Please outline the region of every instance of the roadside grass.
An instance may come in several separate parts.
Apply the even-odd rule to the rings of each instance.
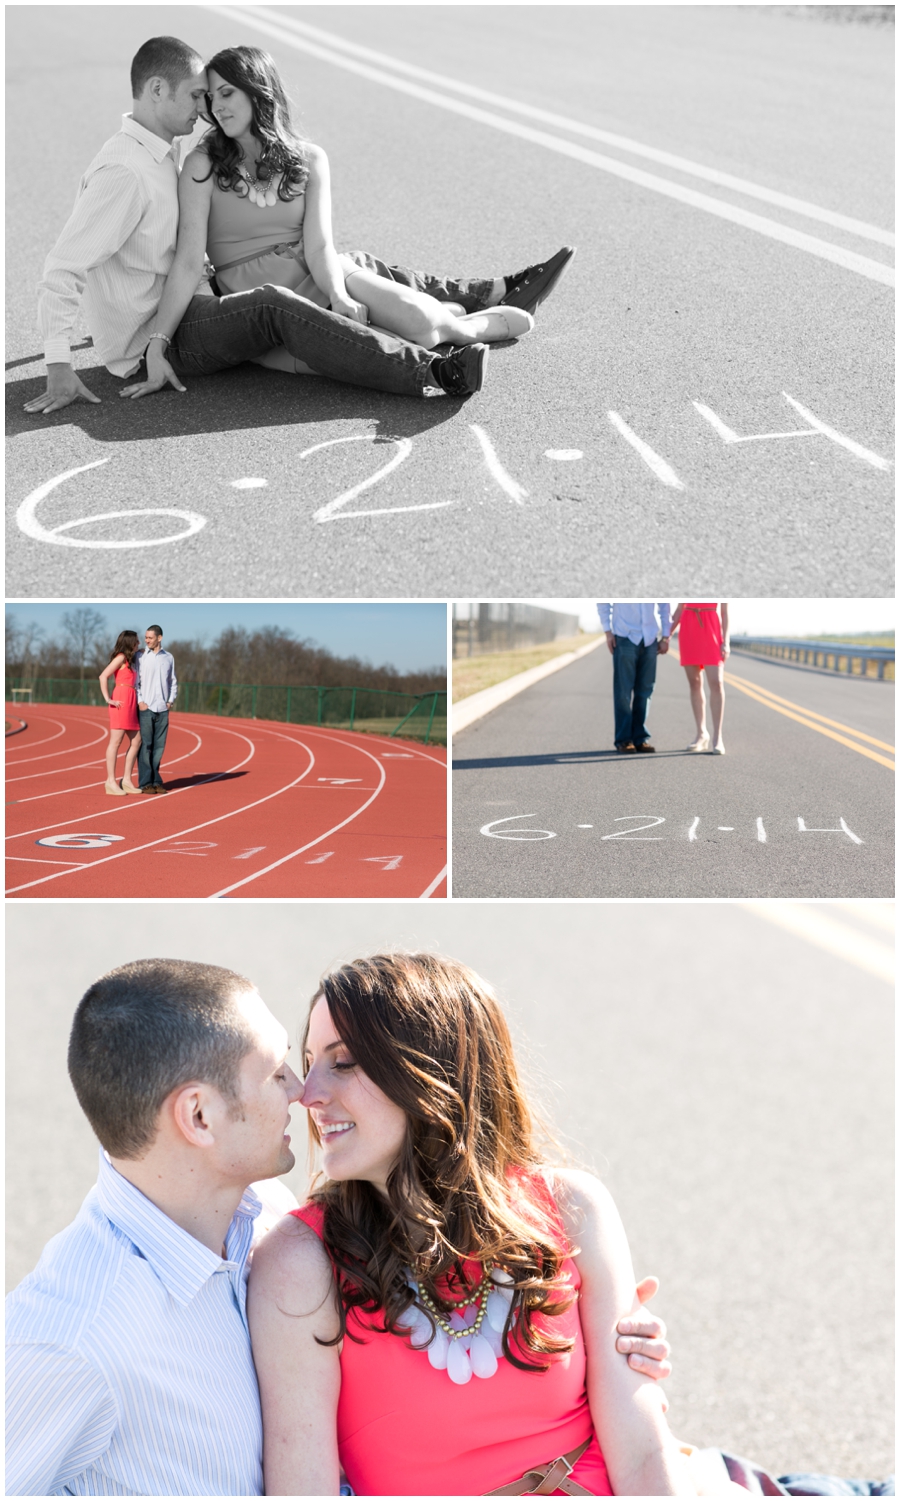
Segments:
[[[452,703],[462,699],[563,654],[585,646],[596,637],[583,633],[573,637],[560,639],[534,648],[530,647],[472,657],[454,658],[452,664]]]

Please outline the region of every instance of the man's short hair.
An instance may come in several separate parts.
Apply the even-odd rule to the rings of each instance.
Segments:
[[[255,989],[250,980],[222,967],[182,960],[150,959],[128,963],[99,978],[87,991],[77,1007],[69,1040],[68,1069],[78,1100],[102,1146],[114,1157],[133,1159],[142,1157],[157,1135],[159,1110],[172,1091],[195,1080],[214,1086],[237,1111],[240,1097],[239,1067],[255,1041],[236,1003],[239,994]]]
[[[158,637],[162,638],[163,634],[162,628],[158,625],[149,625],[146,629],[147,631],[155,633]]]
[[[157,37],[145,42],[134,57],[131,66],[131,79],[132,97],[136,99],[140,97],[148,80],[154,77],[162,77],[173,91],[186,78],[199,71],[204,65],[203,58],[194,48],[174,37]]]

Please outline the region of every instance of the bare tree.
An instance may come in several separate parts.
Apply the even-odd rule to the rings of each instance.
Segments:
[[[44,635],[43,629],[34,621],[22,625],[14,614],[8,613],[6,617],[5,635],[6,641],[6,661],[11,676],[18,676],[21,680],[20,686],[27,687],[32,685],[37,673],[40,644]]]
[[[61,625],[68,638],[80,668],[80,682],[84,681],[85,667],[89,659],[93,658],[97,650],[100,633],[108,630],[106,618],[99,612],[87,606],[82,606],[63,615]]]

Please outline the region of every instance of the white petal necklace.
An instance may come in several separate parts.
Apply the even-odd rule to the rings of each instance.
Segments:
[[[250,177],[249,173],[243,165],[237,169],[248,186],[248,198],[250,202],[260,208],[273,207],[278,203],[277,191],[282,174],[277,174],[273,177],[265,181]]]
[[[409,1274],[408,1284],[431,1315],[430,1320],[422,1308],[414,1304],[404,1313],[400,1326],[409,1330],[411,1348],[427,1353],[432,1368],[446,1371],[451,1381],[458,1385],[466,1385],[474,1375],[487,1380],[498,1370],[498,1358],[503,1356],[502,1337],[513,1295],[510,1285],[513,1279],[505,1271],[489,1265],[478,1287],[463,1307],[446,1316],[438,1310],[433,1300]],[[463,1308],[477,1308],[474,1320],[467,1324]],[[432,1319],[437,1327],[432,1337]]]

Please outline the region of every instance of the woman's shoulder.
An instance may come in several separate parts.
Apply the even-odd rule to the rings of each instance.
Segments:
[[[582,1169],[546,1166],[542,1171],[542,1177],[553,1199],[571,1242],[576,1243],[586,1226],[598,1226],[618,1220],[618,1212],[611,1194],[604,1184],[593,1174]]]
[[[211,187],[213,178],[211,170],[212,163],[209,155],[202,141],[193,148],[186,157],[181,168],[179,181],[182,186]]]
[[[330,1260],[320,1235],[306,1219],[302,1208],[285,1214],[260,1240],[253,1253],[253,1274],[258,1284],[262,1279],[271,1284],[287,1288],[298,1283],[308,1286],[312,1284],[322,1286],[324,1279],[330,1285],[332,1276]]]

